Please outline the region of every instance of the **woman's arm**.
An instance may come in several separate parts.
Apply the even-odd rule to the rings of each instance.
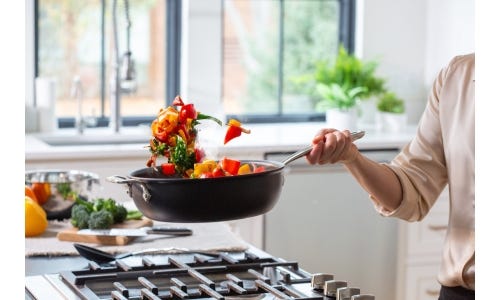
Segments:
[[[306,158],[310,164],[323,164],[341,162],[365,190],[381,205],[389,211],[395,210],[401,204],[402,198],[402,187],[395,173],[389,168],[384,165],[371,160],[361,154],[351,139],[349,131],[340,131],[333,129],[322,129],[312,140],[313,148]]]

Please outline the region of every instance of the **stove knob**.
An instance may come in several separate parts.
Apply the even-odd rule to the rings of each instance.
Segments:
[[[364,294],[362,295],[356,295],[351,297],[351,300],[375,300],[375,296],[371,295]]]
[[[360,290],[359,288],[351,287],[345,287],[337,289],[337,299],[335,300],[352,300],[351,297],[355,295],[359,295],[360,294]]]
[[[347,287],[347,281],[334,280],[330,280],[325,282],[323,290],[324,295],[328,297],[336,297],[337,293],[337,290],[341,288]]]
[[[319,273],[317,274],[313,274],[311,280],[311,285],[313,289],[322,290],[325,282],[334,279],[334,275],[332,274]]]

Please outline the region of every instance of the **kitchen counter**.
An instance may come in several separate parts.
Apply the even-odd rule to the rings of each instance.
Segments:
[[[120,202],[131,201],[124,186],[103,179],[116,175],[124,176],[137,169],[144,168],[150,153],[146,147],[150,136],[149,128],[143,127],[124,127],[119,134],[110,132],[108,128],[87,128],[82,136],[78,136],[74,129],[59,130],[52,134],[25,134],[25,170],[56,169],[66,169],[83,170],[95,173],[101,178],[101,185],[93,192],[95,197],[111,197]],[[205,150],[207,157],[217,159],[226,156],[237,159],[259,160],[264,159],[277,160],[309,145],[313,137],[318,131],[327,125],[323,122],[309,123],[263,124],[251,124],[244,126],[252,131],[249,135],[244,134],[225,145],[222,143],[225,133],[224,128],[216,126],[204,128],[200,126],[199,134],[201,147]],[[416,131],[416,126],[409,126],[403,132],[397,133],[380,132],[366,125],[361,128],[366,131],[366,136],[355,142],[360,150],[376,150],[369,153],[378,152],[397,151],[411,140]],[[263,239],[264,223],[261,216],[230,222],[235,231],[239,234],[248,242],[258,247],[263,247]],[[47,141],[53,143],[58,142],[58,146],[50,145]],[[301,161],[296,161],[295,166],[299,165]],[[100,144],[91,144],[95,142],[100,142]],[[217,145],[214,141],[220,141]],[[306,165],[305,160],[301,162]]]
[[[83,159],[100,158],[98,159],[128,157],[142,158],[146,161],[149,154],[147,149],[149,133],[148,128],[134,127],[124,127],[120,133],[110,133],[108,128],[100,129],[87,129],[83,135],[77,136],[74,129],[59,130],[52,134],[25,134],[25,163],[48,160]],[[231,156],[251,159],[257,157],[262,158],[263,153],[276,152],[292,152],[307,146],[315,133],[327,126],[322,121],[312,123],[266,124],[251,124],[245,127],[251,130],[251,134],[247,136],[243,135],[233,140],[226,145],[222,144],[224,133],[223,128],[208,128],[199,130],[200,142],[209,157]],[[400,148],[408,142],[415,135],[416,126],[408,126],[403,132],[397,133],[383,132],[366,127],[366,137],[356,142],[359,149],[395,149]],[[75,141],[75,145],[51,145],[43,140],[54,137],[61,141]],[[101,144],[83,144],[91,140],[101,141]],[[222,141],[218,144],[212,141]],[[130,143],[124,142],[129,139]]]

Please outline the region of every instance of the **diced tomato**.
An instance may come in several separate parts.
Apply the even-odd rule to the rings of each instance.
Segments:
[[[256,173],[265,172],[265,167],[263,166],[259,166],[255,168],[254,167],[253,173]]]
[[[171,163],[164,163],[162,164],[161,165],[161,169],[163,174],[166,175],[171,175],[175,174],[176,170],[175,169],[175,164]]]
[[[223,171],[227,172],[232,175],[237,175],[241,162],[238,160],[232,159],[225,157],[220,161],[220,165]]]

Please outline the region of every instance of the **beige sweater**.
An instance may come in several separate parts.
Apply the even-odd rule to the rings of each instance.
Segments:
[[[475,88],[474,84],[475,68],[475,54],[454,57],[448,65],[442,69],[435,80],[424,112],[419,124],[416,136],[388,166],[394,171],[402,184],[403,192],[403,200],[399,208],[391,212],[380,206],[376,200],[372,198],[376,208],[381,214],[410,221],[418,221],[425,217],[446,185],[449,185],[450,210],[449,221],[438,279],[441,284],[447,286],[461,286],[475,290]]]

